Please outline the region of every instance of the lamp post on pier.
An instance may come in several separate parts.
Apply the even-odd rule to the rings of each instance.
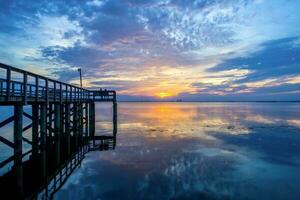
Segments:
[[[78,71],[80,75],[80,86],[82,89],[82,72],[81,68],[78,68]]]

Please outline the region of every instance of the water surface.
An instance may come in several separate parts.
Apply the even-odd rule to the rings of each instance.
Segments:
[[[76,170],[59,192],[55,195],[55,199],[131,199],[239,199],[298,199],[300,194],[300,104],[294,103],[118,103],[118,132],[116,149],[112,151],[88,153],[80,168]],[[110,105],[99,104],[96,111],[97,115],[96,129],[98,134],[110,133],[112,128],[111,119],[111,109]]]

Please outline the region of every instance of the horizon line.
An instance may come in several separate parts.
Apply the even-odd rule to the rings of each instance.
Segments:
[[[226,101],[155,101],[147,100],[143,101],[133,100],[134,101],[128,100],[117,100],[117,102],[141,102],[141,103],[143,102],[148,103],[146,102],[150,102],[165,103],[163,102],[172,103],[187,103],[191,102],[198,103],[217,103],[228,102],[237,103],[241,103],[245,102],[245,103],[249,102],[268,103],[285,103],[283,102],[290,103],[300,103],[300,100],[290,101],[269,101],[265,100],[251,101],[228,101],[230,100]]]

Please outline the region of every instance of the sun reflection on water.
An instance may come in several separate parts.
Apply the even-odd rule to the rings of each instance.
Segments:
[[[80,180],[78,186],[66,186],[64,190],[71,192],[79,191],[83,192],[84,183],[93,189],[93,193],[104,198],[108,195],[114,193],[116,198],[135,199],[220,199],[293,199],[300,190],[300,161],[299,110],[300,106],[291,104],[260,104],[246,103],[242,104],[218,103],[119,103],[117,148],[114,152],[96,153],[89,155],[84,168],[93,173],[89,175],[83,172],[76,178]],[[109,123],[98,122],[97,127],[98,131],[109,129]],[[99,119],[105,118],[106,112],[99,112]]]

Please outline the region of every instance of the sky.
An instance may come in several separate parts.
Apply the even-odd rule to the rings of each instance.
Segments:
[[[0,0],[0,62],[74,84],[79,83],[78,67],[82,69],[84,87],[92,89],[104,88],[117,90],[119,100],[134,101],[161,100],[206,101],[279,101],[300,100],[300,0],[92,0],[88,1],[76,0]]]

